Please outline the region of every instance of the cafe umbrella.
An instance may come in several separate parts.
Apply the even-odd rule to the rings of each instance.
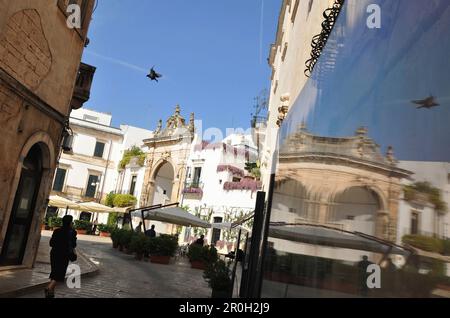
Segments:
[[[66,210],[65,214],[67,215],[69,209],[74,210],[82,210],[82,209],[79,204],[61,196],[54,195],[49,197],[49,201],[48,205],[53,207],[66,209]]]

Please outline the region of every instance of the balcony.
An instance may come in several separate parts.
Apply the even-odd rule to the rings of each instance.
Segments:
[[[191,183],[186,183],[186,184],[183,190],[183,194],[187,195],[190,197],[202,197],[203,193],[203,183],[199,182],[189,182]]]
[[[72,109],[78,109],[82,107],[84,103],[88,101],[90,97],[90,92],[93,79],[96,68],[90,65],[81,62],[79,69],[75,87],[74,90],[72,99],[71,104]]]
[[[257,129],[263,129],[266,127],[267,123],[267,116],[254,116],[251,121],[251,127]]]

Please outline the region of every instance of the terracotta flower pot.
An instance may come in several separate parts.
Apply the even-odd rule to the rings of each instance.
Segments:
[[[86,235],[87,234],[87,230],[79,229],[76,230],[77,234],[82,235]]]
[[[42,224],[41,227],[41,231],[45,230],[46,229],[46,225],[44,224]]]
[[[166,265],[170,263],[170,256],[150,255],[150,261],[153,263],[162,264],[166,264]]]
[[[191,261],[191,268],[203,270],[207,269],[206,268],[206,263],[202,261]]]
[[[110,233],[106,232],[100,232],[100,236],[103,237],[109,237],[112,235]]]

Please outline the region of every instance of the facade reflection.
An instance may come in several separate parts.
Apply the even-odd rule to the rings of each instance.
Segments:
[[[288,67],[301,71],[302,66],[287,53],[281,57],[284,64],[276,65],[269,109],[268,127],[280,125],[277,151],[273,159],[277,164],[271,165],[267,152],[275,138],[267,138],[262,157],[264,188],[268,188],[270,173],[275,173],[272,189],[269,227],[263,267],[261,297],[450,297],[450,175],[450,143],[449,117],[450,65],[444,56],[450,47],[447,31],[450,26],[450,2],[437,0],[428,6],[417,0],[395,2],[382,0],[369,1],[380,6],[384,22],[381,29],[369,29],[366,25],[367,1],[346,0],[326,46],[309,80],[296,82],[276,73]],[[367,268],[380,268],[379,284],[371,285],[368,281],[376,281]],[[305,29],[310,22],[297,19],[292,28]],[[433,40],[441,45],[429,49]],[[426,101],[429,95],[435,96],[431,103]],[[296,33],[290,29],[287,34]],[[403,6],[409,10],[399,10]]]

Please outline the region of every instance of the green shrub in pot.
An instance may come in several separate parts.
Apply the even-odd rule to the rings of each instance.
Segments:
[[[178,246],[178,239],[176,236],[166,235],[159,235],[161,236],[150,239],[152,241],[153,249],[153,253],[151,253],[151,254],[159,256],[167,256],[171,257],[174,256],[177,250]]]
[[[143,258],[145,250],[146,250],[147,240],[148,242],[149,238],[143,234],[137,234],[133,235],[130,241],[130,248],[132,252],[136,253],[136,259],[142,260],[141,259]]]
[[[74,222],[74,226],[75,230],[85,230],[87,231],[91,229],[93,224],[88,221],[82,220],[75,220]]]
[[[232,288],[231,271],[226,263],[222,260],[217,260],[217,261],[210,263],[207,268],[204,272],[203,277],[207,281],[209,286],[212,290],[212,298],[232,298]]]

